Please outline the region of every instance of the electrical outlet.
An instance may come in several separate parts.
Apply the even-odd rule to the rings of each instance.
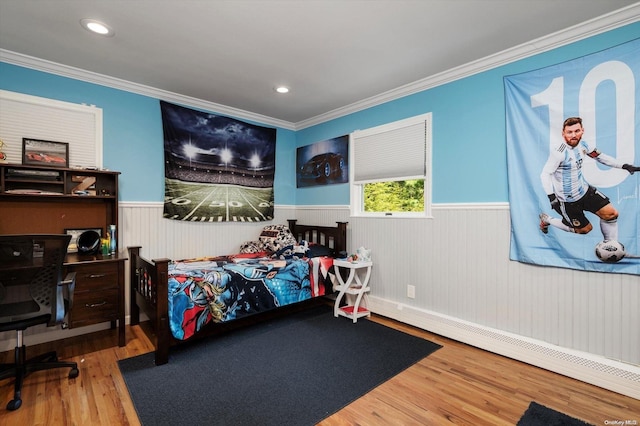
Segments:
[[[409,285],[407,287],[407,297],[410,298],[414,299],[415,297],[415,286]]]

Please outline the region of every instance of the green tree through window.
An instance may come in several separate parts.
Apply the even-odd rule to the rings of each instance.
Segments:
[[[414,180],[368,183],[364,185],[364,212],[420,212],[424,211],[424,179],[416,179]]]
[[[350,204],[352,216],[373,217],[392,217],[431,218],[431,112],[362,130],[356,130],[350,136]]]

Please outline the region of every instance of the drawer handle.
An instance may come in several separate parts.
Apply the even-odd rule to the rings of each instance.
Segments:
[[[106,276],[106,274],[93,274],[89,275],[89,278],[101,278]]]
[[[85,304],[85,307],[92,308],[93,308],[105,305],[108,302],[104,301],[103,302],[92,304]]]

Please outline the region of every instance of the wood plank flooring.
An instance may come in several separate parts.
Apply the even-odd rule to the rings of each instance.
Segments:
[[[629,425],[640,425],[640,401],[478,349],[389,319],[373,316],[373,320],[442,345],[442,348],[320,423],[321,426],[370,425],[515,425],[532,400],[598,426],[620,421]],[[71,359],[79,363],[80,377],[68,380],[67,371],[36,372],[27,377],[23,389],[23,407],[13,412],[6,411],[5,405],[13,396],[13,379],[0,380],[0,425],[140,425],[139,421],[116,361],[151,351],[153,347],[140,326],[127,327],[127,346],[118,348],[116,330],[109,330],[27,348],[29,356],[56,348],[61,359]],[[9,362],[13,355],[13,351],[0,354],[0,362]]]

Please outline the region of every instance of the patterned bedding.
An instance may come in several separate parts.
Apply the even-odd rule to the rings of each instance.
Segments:
[[[174,337],[181,340],[188,339],[209,322],[224,322],[331,293],[334,285],[333,261],[332,257],[319,257],[296,259],[274,259],[267,257],[267,253],[251,253],[209,258],[201,258],[177,261],[169,263],[169,310],[170,328]]]

